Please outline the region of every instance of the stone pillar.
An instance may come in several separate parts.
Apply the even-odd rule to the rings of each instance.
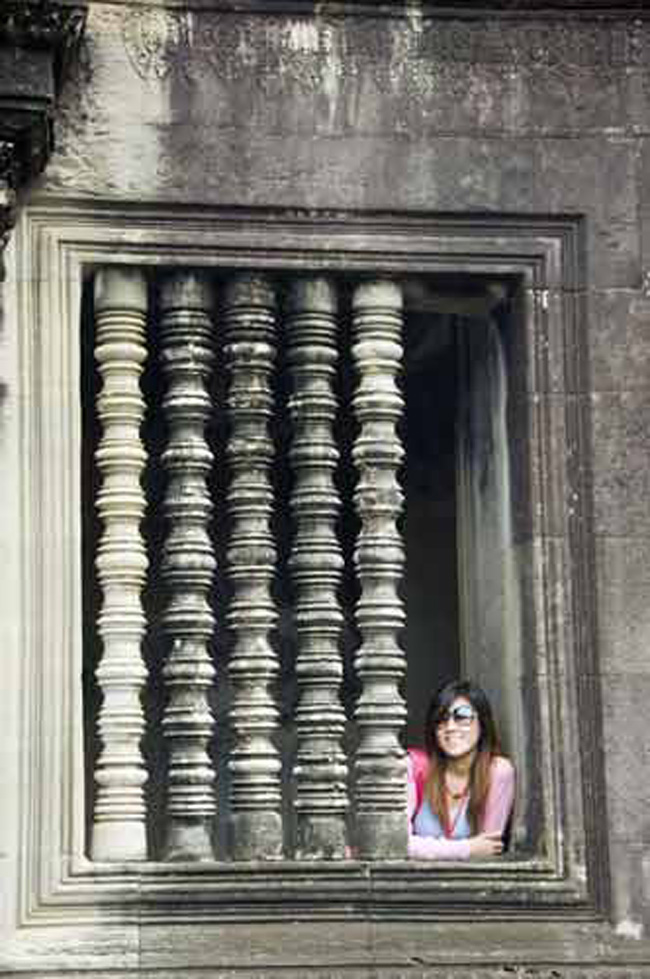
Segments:
[[[275,858],[282,855],[282,822],[280,812],[280,759],[273,738],[278,728],[278,711],[270,687],[278,674],[278,658],[268,639],[277,618],[270,590],[277,558],[270,526],[272,507],[271,467],[274,449],[268,428],[273,409],[271,383],[276,347],[275,293],[272,284],[263,276],[240,274],[226,284],[224,298],[225,359],[229,376],[228,404],[231,426],[228,450],[231,472],[229,507],[232,528],[226,556],[233,592],[228,618],[234,642],[229,671],[233,689],[231,718],[234,740],[229,762],[231,777],[232,852],[235,859]]]
[[[402,294],[398,285],[388,280],[358,284],[353,295],[353,356],[359,379],[352,402],[359,427],[352,454],[359,475],[354,502],[362,525],[354,554],[361,592],[355,616],[362,639],[356,658],[356,668],[363,687],[355,711],[359,741],[355,763],[356,841],[359,857],[372,859],[406,856],[407,840],[405,757],[398,737],[407,712],[398,688],[405,671],[405,657],[397,639],[404,622],[404,610],[397,591],[403,568],[403,545],[396,525],[403,499],[397,476],[404,453],[396,429],[404,403],[396,382],[402,359]]]
[[[180,272],[171,274],[162,285],[160,295],[161,361],[168,385],[162,404],[169,438],[161,460],[168,477],[163,507],[168,526],[160,572],[168,590],[168,602],[161,621],[171,644],[163,671],[168,694],[162,723],[169,757],[167,805],[166,854],[168,859],[212,859],[211,829],[215,810],[214,769],[208,748],[215,727],[208,696],[215,674],[209,651],[214,624],[209,598],[216,564],[208,529],[212,506],[207,484],[213,458],[204,432],[212,404],[207,388],[213,361],[212,295],[209,280],[204,273]]]
[[[333,433],[336,405],[333,389],[337,358],[337,298],[334,286],[324,278],[297,279],[289,288],[285,326],[288,340],[288,361],[292,390],[289,406],[294,434],[290,455],[295,482],[290,504],[296,528],[290,563],[296,594],[295,616],[299,648],[296,667],[300,697],[296,712],[298,745],[295,772],[297,792],[298,857],[314,859],[342,858],[346,851],[345,817],[347,808],[347,764],[341,745],[345,721],[339,693],[343,673],[340,649],[342,614],[336,594],[344,564],[335,525],[340,505],[333,479],[339,456]]]
[[[140,527],[146,503],[140,483],[147,458],[139,434],[145,406],[139,383],[146,356],[145,338],[147,306],[147,284],[142,271],[112,267],[98,271],[95,282],[96,343],[95,354],[103,384],[96,406],[102,430],[96,457],[101,482],[96,504],[102,529],[96,559],[102,602],[97,628],[104,648],[96,674],[102,700],[98,721],[100,748],[95,774],[97,790],[94,810],[91,854],[96,861],[140,860],[146,858],[145,806],[143,789],[147,776],[140,747],[145,725],[140,695],[147,675],[140,650],[146,623],[140,599],[148,564]]]

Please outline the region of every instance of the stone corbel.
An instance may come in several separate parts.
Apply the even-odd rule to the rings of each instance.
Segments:
[[[7,243],[15,218],[15,162],[16,158],[15,145],[12,141],[0,140],[0,283],[2,279],[2,268],[1,255]]]
[[[13,45],[26,49],[37,49],[49,51],[53,59],[54,74],[57,85],[61,83],[70,58],[83,32],[87,13],[87,0],[78,0],[73,4],[64,0],[60,2],[53,0],[4,0],[0,12],[0,43]]]
[[[52,149],[55,99],[83,30],[86,14],[86,3],[82,0],[74,6],[49,0],[3,0],[0,4],[0,249],[4,248],[14,221],[16,192],[39,174],[45,167]]]

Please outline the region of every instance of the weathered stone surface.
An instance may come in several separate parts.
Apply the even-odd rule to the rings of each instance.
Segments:
[[[456,969],[463,978],[489,976],[524,978],[550,975],[554,979],[552,970],[545,974],[548,966],[542,957],[531,961],[529,950],[535,943],[535,925],[521,921],[511,930],[508,960],[504,961],[503,950],[492,943],[500,925],[495,921],[475,918],[462,921],[438,921],[423,929],[423,923],[415,919],[407,922],[373,922],[371,934],[375,960],[395,970],[397,974],[408,975],[410,969],[421,970],[453,977]],[[559,977],[570,976],[574,969],[579,976],[582,968],[585,977],[598,976],[598,963],[591,956],[588,963],[566,945],[563,960],[556,963]],[[561,941],[562,925],[558,922],[548,921],[536,936],[543,942]],[[572,942],[588,941],[588,929],[578,927],[571,934]],[[463,948],[462,957],[450,950],[455,946]]]
[[[650,893],[650,848],[647,842],[625,841],[615,839],[610,843],[613,865],[617,870],[612,879],[612,917],[615,933],[619,938],[619,949],[623,950],[641,942],[650,927],[650,916],[648,912],[648,897]],[[632,968],[629,975],[636,979],[637,973],[644,976],[643,967],[640,963],[636,968]]]
[[[141,930],[140,966],[144,968],[168,968],[175,965],[177,969],[196,968],[213,968],[217,963],[221,969],[247,968],[259,970],[288,968],[310,970],[316,964],[335,968],[342,962],[351,967],[368,966],[370,926],[366,921],[341,921],[336,923],[337,941],[332,942],[332,924],[294,921],[289,928],[285,923],[264,922],[252,926],[248,923],[227,922],[221,925],[212,924],[207,928],[196,925],[192,928],[147,926]]]
[[[376,209],[388,205],[395,209],[528,211],[534,208],[533,151],[525,141],[460,137],[429,141],[387,141],[381,136],[351,136],[346,140],[288,134],[264,135],[259,127],[244,136],[237,128],[225,133],[202,123],[177,124],[169,127],[103,119],[100,107],[92,122],[93,134],[74,144],[75,165],[65,158],[48,175],[51,191],[61,190],[73,173],[83,194],[128,193],[136,197],[165,199],[172,194],[177,201],[265,206],[270,199],[279,207]],[[126,142],[114,142],[114,130],[119,125]],[[184,168],[175,168],[172,160],[183,158]]]
[[[387,18],[381,10],[377,16],[343,18],[321,10],[314,17],[269,11],[263,30],[250,13],[233,19],[205,10],[190,20],[183,10],[133,10],[113,13],[97,4],[92,17],[101,17],[103,33],[112,33],[116,58],[126,52],[130,73],[152,87],[163,83],[175,92],[177,105],[190,102],[203,113],[212,111],[214,125],[238,124],[246,100],[253,128],[269,132],[278,127],[341,136],[352,131],[394,133],[495,132],[621,130],[628,126],[628,73],[635,69],[645,80],[647,29],[619,20],[588,25],[568,19],[562,21],[511,19],[506,25],[476,18],[431,18],[425,6],[418,16]],[[596,81],[599,98],[592,97]]]
[[[582,309],[582,294],[556,288],[521,288],[508,302],[510,317],[506,334],[507,357],[509,368],[509,390],[515,398],[525,394],[559,394],[573,392],[581,384],[578,379],[580,363],[578,354],[583,326],[580,318]],[[580,276],[580,269],[576,268],[576,274]]]
[[[630,83],[628,75],[623,66],[601,65],[596,64],[564,67],[561,63],[556,63],[551,70],[535,67],[522,71],[522,100],[526,107],[521,113],[521,129],[548,134],[585,134],[591,132],[623,133],[631,130],[633,102],[630,107]],[[575,25],[567,29],[578,37],[581,33],[580,28]]]
[[[639,290],[608,290],[603,292],[595,291],[589,294],[588,311],[588,330],[591,366],[590,371],[593,391],[608,392],[647,388],[650,371],[650,296]]]
[[[309,974],[315,979],[392,979],[648,979],[650,972],[642,963],[632,969],[608,965],[577,966],[564,964],[555,966],[516,964],[485,966],[440,966],[423,964],[418,956],[417,961],[401,966],[387,965],[331,967],[317,965],[309,969]],[[268,971],[252,968],[236,968],[207,966],[196,973],[202,979],[270,979],[271,975],[277,979],[292,979],[296,972],[290,968]],[[137,979],[178,979],[179,973],[176,969],[137,969]],[[84,970],[84,979],[132,979],[134,972]],[[30,971],[20,975],[26,979],[40,979],[40,975]]]
[[[650,605],[648,598],[650,591],[650,541],[647,536],[630,537],[599,537],[596,542],[598,587],[601,666],[604,675],[650,676]]]
[[[641,230],[642,256],[642,261],[644,276],[644,280],[641,284],[643,288],[647,288],[646,274],[650,267],[650,139],[644,138],[639,141],[638,148],[638,168],[637,179],[639,190],[640,205],[638,218]],[[650,82],[648,88],[648,104],[650,107]]]
[[[648,698],[650,694],[650,676],[632,672],[624,672],[624,666],[619,674],[609,673],[603,686],[603,702],[604,726],[603,737],[609,793],[608,806],[608,823],[610,838],[617,840],[624,840],[631,844],[650,844],[650,814],[647,803],[647,795],[638,791],[638,785],[647,786],[650,780],[650,727],[648,723]]]
[[[629,537],[650,532],[650,512],[647,507],[650,490],[650,470],[646,464],[650,447],[650,394],[644,390],[617,393],[595,393],[592,398],[594,473],[594,519],[596,534]]]
[[[538,140],[536,144],[538,153],[535,174],[535,207],[543,213],[567,212],[587,215],[586,238],[590,283],[598,288],[619,287],[638,288],[641,276],[640,233],[638,218],[639,199],[636,176],[638,148],[635,141],[601,138],[552,139]]]
[[[562,460],[567,444],[567,400],[561,395],[532,395],[511,399],[508,408],[508,428],[511,441],[511,488],[515,537],[521,539],[536,536],[561,536],[564,532],[565,511],[568,504],[567,475],[565,466],[557,461],[550,465],[550,460]]]
[[[124,921],[118,925],[107,923],[100,930],[87,923],[76,922],[74,926],[45,927],[31,932],[27,941],[19,929],[2,942],[0,949],[0,973],[4,975],[30,975],[36,979],[48,974],[54,977],[69,976],[71,968],[80,968],[85,975],[87,970],[97,970],[100,975],[106,975],[105,970],[126,976],[133,976],[139,965],[139,927],[132,921]]]
[[[485,77],[474,82],[463,69],[453,87],[445,86],[446,61],[441,75],[424,59],[428,89],[454,113],[467,103],[474,111],[465,126],[443,119],[432,128],[428,104],[415,118],[413,106],[422,104],[424,81],[413,82],[408,42],[393,39],[387,21],[379,20],[371,32],[334,20],[335,27],[298,19],[271,20],[263,33],[253,18],[244,25],[200,15],[190,47],[184,14],[135,12],[127,18],[99,4],[92,11],[87,44],[89,78],[81,91],[69,88],[63,101],[64,116],[72,127],[60,138],[61,151],[47,177],[52,190],[73,176],[88,194],[126,187],[130,193],[150,197],[172,193],[186,199],[260,203],[270,197],[289,206],[382,206],[377,195],[389,188],[395,206],[438,208],[470,207],[527,208],[532,206],[530,147],[487,135],[501,136],[512,130],[502,119],[495,127],[487,124],[491,107],[502,113],[504,100]],[[467,142],[431,144],[433,134],[466,134]],[[394,71],[381,67],[383,54],[395,64]],[[142,41],[147,23],[151,33],[149,48]],[[314,69],[313,51],[325,52]],[[183,155],[182,173],[171,161]]]

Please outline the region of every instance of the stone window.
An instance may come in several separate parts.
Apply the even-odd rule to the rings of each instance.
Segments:
[[[339,214],[160,213],[34,206],[23,214],[16,241],[17,274],[24,444],[25,598],[25,650],[23,882],[26,920],[78,915],[86,904],[112,913],[143,900],[157,921],[190,895],[203,916],[219,918],[225,905],[254,916],[261,891],[280,917],[370,906],[387,915],[416,905],[427,913],[464,914],[468,904],[545,915],[551,905],[581,916],[600,913],[605,884],[596,857],[601,842],[595,803],[602,767],[594,749],[600,718],[592,670],[594,601],[589,548],[589,449],[580,391],[584,361],[579,222]],[[459,867],[405,861],[403,744],[417,737],[428,691],[443,675],[474,674],[492,694],[521,779],[514,848],[498,862]]]
[[[344,858],[348,846],[374,860],[405,855],[403,736],[406,719],[409,744],[421,736],[428,697],[443,678],[467,673],[481,679],[500,709],[508,739],[524,765],[517,548],[512,512],[507,386],[518,282],[477,276],[382,277],[225,270],[147,270],[111,265],[96,270],[88,282],[82,366],[85,391],[86,641],[88,803],[92,855],[96,860],[258,858],[292,855],[309,859]]]

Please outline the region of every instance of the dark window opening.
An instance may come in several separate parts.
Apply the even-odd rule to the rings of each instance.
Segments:
[[[431,694],[444,679],[459,676],[461,669],[460,657],[459,588],[457,522],[456,453],[458,398],[458,357],[457,326],[454,317],[415,312],[407,317],[404,384],[406,461],[404,471],[405,502],[403,524],[406,559],[404,589],[407,623],[404,636],[407,659],[406,697],[408,706],[407,744],[418,745],[422,742],[424,718]]]

